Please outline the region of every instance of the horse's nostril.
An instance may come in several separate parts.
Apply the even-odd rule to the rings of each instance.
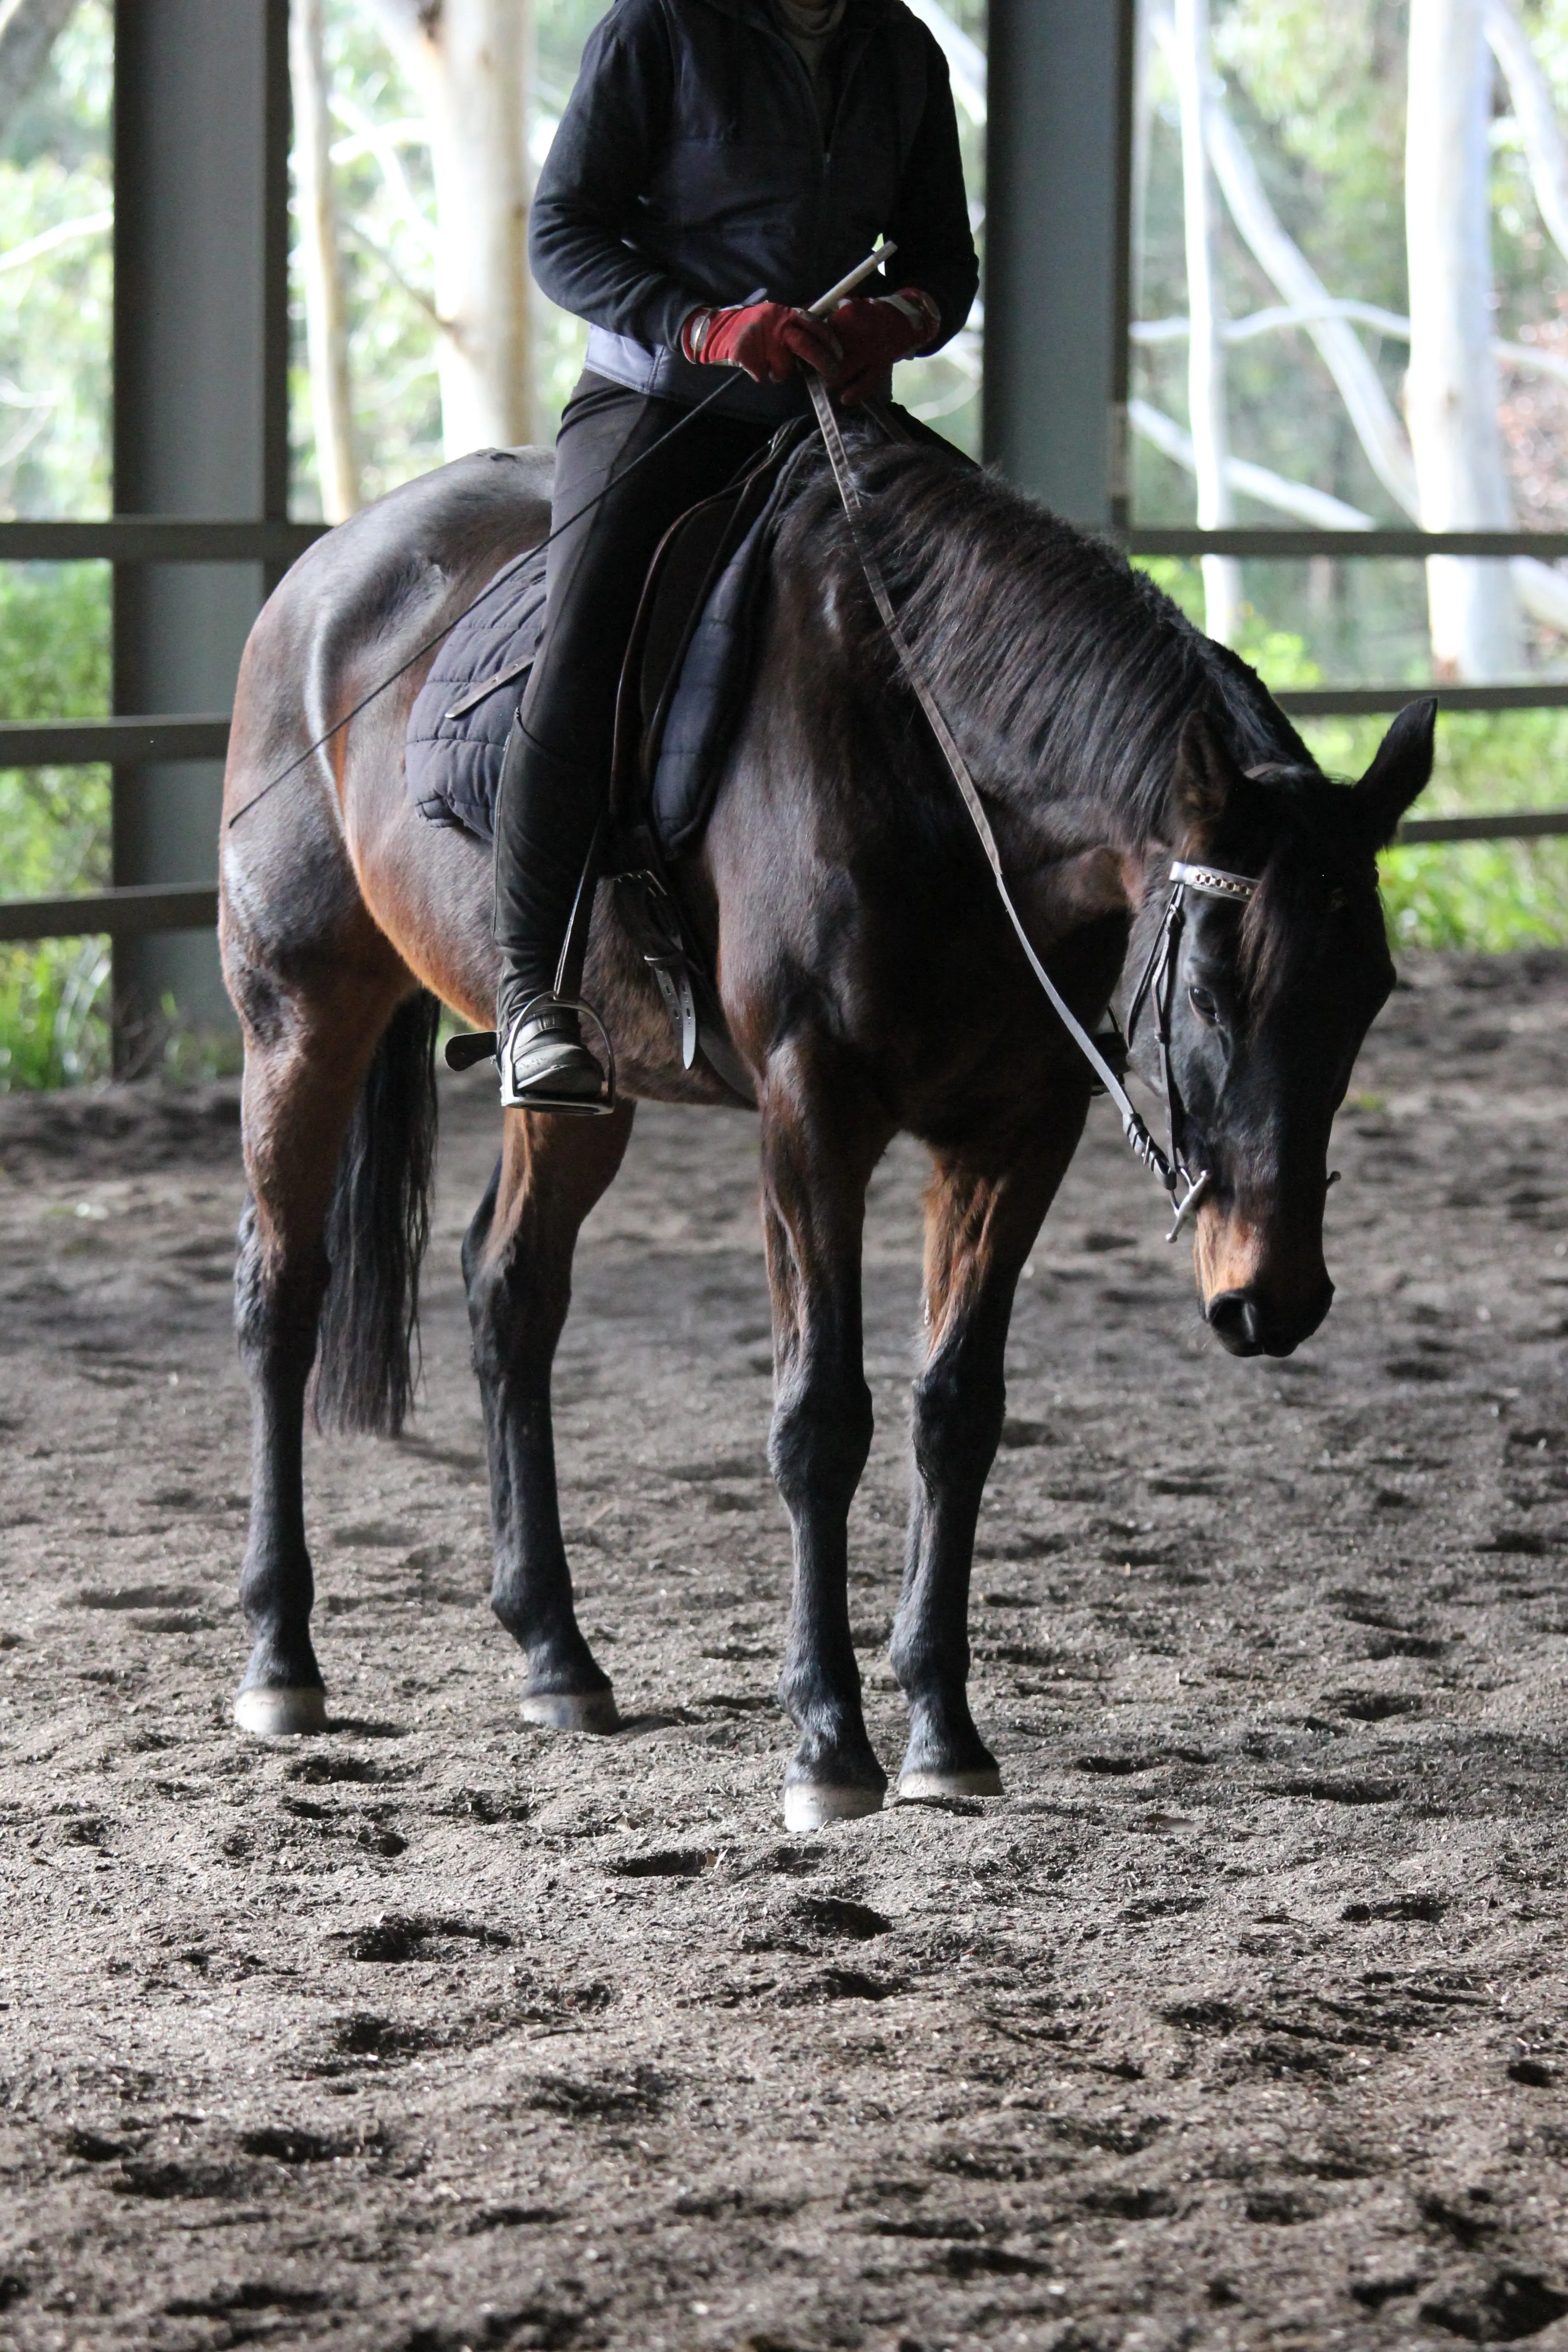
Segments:
[[[1245,1289],[1219,1293],[1207,1303],[1206,1319],[1229,1352],[1238,1355],[1251,1355],[1262,1351],[1262,1324],[1256,1301]]]

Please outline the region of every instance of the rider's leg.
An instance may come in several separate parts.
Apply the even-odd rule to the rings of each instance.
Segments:
[[[682,415],[677,405],[587,378],[587,389],[568,406],[558,444],[552,520],[570,522],[547,556],[548,622],[531,682],[508,746],[496,815],[496,937],[503,956],[498,1006],[503,1101],[536,1106],[597,1097],[603,1074],[582,1041],[575,1014],[555,1005],[552,992],[572,907],[607,789],[620,670],[648,565],[667,528],[683,509],[713,494],[765,446],[773,426],[750,420],[705,416],[677,434],[573,525],[569,520],[660,442]]]

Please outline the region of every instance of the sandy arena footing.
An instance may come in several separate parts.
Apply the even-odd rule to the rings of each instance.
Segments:
[[[1568,2339],[1568,958],[1418,961],[1364,1055],[1336,1141],[1328,1252],[1339,1302],[1297,1360],[1236,1363],[1205,1338],[1186,1265],[1102,1106],[1023,1287],[1010,1360],[1009,1421],[983,1518],[973,1617],[975,1716],[1003,1760],[1002,1799],[901,1805],[804,1837],[781,1826],[787,1729],[771,1701],[787,1595],[788,1528],[764,1468],[771,1348],[747,1118],[644,1111],[625,1174],[586,1231],[557,1384],[563,1503],[584,1617],[625,1717],[615,1738],[552,1735],[520,1721],[516,1654],[487,1612],[486,1493],[456,1248],[496,1144],[483,1078],[450,1085],[426,1307],[425,1408],[403,1444],[311,1441],[307,1475],[330,1727],[320,1737],[258,1742],[229,1719],[246,1646],[234,1601],[248,1458],[227,1291],[240,1193],[233,1090],[12,1100],[0,1107],[0,2344],[189,2352],[252,2342],[384,2352],[609,2346],[637,2352],[925,2352],[979,2344],[1065,2352]],[[868,1358],[879,1431],[853,1524],[853,1602],[873,1738],[896,1767],[902,1712],[882,1654],[898,1580],[919,1270],[919,1154],[900,1147],[877,1179],[867,1253]]]

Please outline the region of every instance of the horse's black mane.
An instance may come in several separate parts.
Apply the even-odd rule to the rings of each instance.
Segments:
[[[1110,544],[1058,519],[990,474],[924,449],[858,440],[852,458],[866,503],[866,530],[905,629],[950,717],[962,711],[977,768],[992,789],[1037,796],[1045,782],[1055,803],[1079,800],[1113,812],[1129,845],[1167,837],[1175,747],[1188,714],[1200,711],[1268,808],[1267,837],[1255,845],[1261,887],[1246,911],[1240,940],[1242,969],[1255,1004],[1266,1003],[1282,973],[1291,939],[1316,926],[1350,884],[1381,938],[1374,863],[1355,822],[1352,793],[1330,782],[1257,674],[1232,651],[1204,635],[1156,583]],[[860,614],[857,662],[890,681],[897,661],[865,591],[860,566],[825,458],[803,465],[803,491],[785,525],[785,543],[832,581],[838,613]]]
[[[903,623],[942,699],[945,687],[1001,751],[1032,781],[1048,775],[1061,795],[1088,794],[1117,810],[1137,838],[1157,832],[1169,792],[1173,748],[1186,715],[1201,709],[1242,769],[1319,772],[1307,748],[1249,667],[1193,626],[1168,595],[1109,544],[1060,520],[990,474],[925,450],[858,443],[853,462],[867,501],[868,531]],[[826,541],[836,573],[847,569],[858,586],[858,565],[825,462],[806,471],[807,487],[787,526],[820,569]],[[873,614],[861,652],[883,664]]]

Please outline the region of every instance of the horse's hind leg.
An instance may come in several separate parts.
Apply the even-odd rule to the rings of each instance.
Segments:
[[[580,1225],[617,1173],[630,1134],[634,1108],[625,1103],[606,1118],[516,1113],[507,1117],[501,1162],[465,1240],[463,1259],[477,1371],[483,1399],[491,1491],[494,1559],[491,1608],[525,1653],[528,1673],[521,1707],[526,1720],[552,1727],[610,1732],[618,1722],[610,1685],[577,1625],[559,1512],[550,1396],[552,1360],[570,1304],[572,1259]]]
[[[1004,1422],[1005,1344],[1016,1280],[1079,1137],[1081,1118],[1023,1152],[1008,1151],[1000,1166],[959,1153],[940,1154],[926,1202],[926,1309],[930,1336],[927,1363],[913,1387],[914,1483],[903,1587],[890,1647],[891,1662],[910,1705],[910,1735],[899,1784],[903,1796],[1001,1793],[999,1769],[974,1726],[967,1700],[969,1589],[977,1516]]]
[[[369,978],[348,975],[310,1004],[277,1000],[243,971],[236,990],[245,1028],[244,1144],[250,1194],[241,1225],[236,1280],[236,1332],[252,1401],[252,1493],[249,1532],[238,1594],[255,1643],[235,1706],[236,1721],[246,1730],[268,1736],[319,1730],[326,1721],[324,1685],[309,1632],[314,1580],[303,1528],[303,1411],[330,1274],[323,1236],[344,1141],[391,1007],[408,979],[402,971]]]
[[[866,1186],[890,1133],[854,1071],[835,1069],[829,1050],[814,1041],[798,1041],[769,1065],[763,1108],[763,1216],[773,1308],[776,1387],[769,1457],[794,1528],[795,1584],[781,1699],[801,1735],[784,1782],[784,1818],[790,1829],[811,1829],[879,1810],[888,1783],[867,1736],[847,1607],[847,1514],[870,1447],[873,1413],[862,1360],[861,1248]]]

